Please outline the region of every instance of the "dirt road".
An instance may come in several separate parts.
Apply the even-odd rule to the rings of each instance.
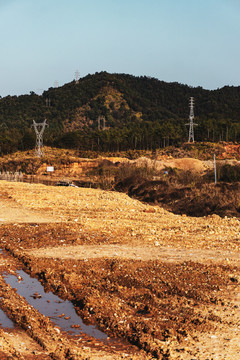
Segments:
[[[218,264],[228,264],[229,262],[233,265],[239,265],[240,261],[240,255],[232,251],[200,249],[190,249],[180,248],[176,249],[171,247],[147,246],[133,246],[109,244],[110,245],[89,245],[65,246],[63,251],[62,247],[46,247],[42,249],[33,249],[30,251],[26,251],[26,254],[39,258],[73,259],[80,260],[89,259],[110,258],[114,259],[118,258],[128,260],[140,260],[142,261],[157,260],[165,262],[177,263],[181,262],[194,261],[199,263]]]
[[[240,309],[239,286],[240,282],[239,261],[240,223],[238,219],[213,216],[202,218],[192,218],[172,214],[156,206],[152,207],[141,203],[122,194],[91,189],[46,187],[42,185],[17,184],[0,182],[0,247],[10,255],[0,258],[1,274],[5,271],[12,272],[19,266],[42,280],[47,287],[62,297],[66,297],[78,304],[77,309],[86,321],[95,322],[104,331],[127,340],[142,350],[136,355],[131,347],[114,349],[109,346],[96,348],[96,341],[82,342],[61,333],[56,339],[56,331],[49,321],[33,309],[26,311],[29,305],[10,288],[1,280],[1,307],[21,327],[17,330],[1,329],[0,338],[2,358],[12,355],[19,359],[46,358],[62,359],[67,358],[112,359],[129,358],[144,359],[151,358],[204,360],[209,359],[236,360],[240,358]],[[61,344],[61,351],[53,347],[56,342]],[[31,321],[32,317],[39,326],[35,329]],[[19,309],[20,317],[14,309],[15,305]]]

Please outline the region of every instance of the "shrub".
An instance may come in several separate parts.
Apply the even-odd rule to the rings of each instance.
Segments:
[[[220,182],[236,182],[240,181],[240,167],[239,165],[235,165],[225,164],[224,165],[220,165],[217,169],[217,180]]]

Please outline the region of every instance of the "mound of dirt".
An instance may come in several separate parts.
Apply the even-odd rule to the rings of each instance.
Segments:
[[[186,171],[190,171],[199,173],[203,173],[205,171],[209,168],[207,164],[207,163],[197,159],[191,158],[183,158],[175,159],[171,158],[159,160],[152,160],[146,157],[142,157],[135,160],[129,162],[134,164],[139,167],[144,167],[153,168],[157,171],[160,171],[165,168],[177,168]]]
[[[203,172],[208,168],[204,162],[200,160],[192,158],[184,158],[180,159],[166,160],[166,166],[178,168],[185,171],[189,170],[190,171],[202,173]]]

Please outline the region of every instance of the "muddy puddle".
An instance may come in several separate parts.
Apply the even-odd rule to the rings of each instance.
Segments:
[[[15,324],[10,320],[2,309],[0,309],[0,327],[5,328],[7,328],[11,329],[15,328]]]
[[[14,321],[13,323],[7,316],[4,311],[0,308],[0,327],[6,328],[10,328],[11,329],[15,327]],[[3,257],[5,256],[2,250],[3,249],[0,249],[0,253]],[[1,222],[1,218],[0,220]]]
[[[90,325],[86,325],[81,318],[76,312],[72,303],[67,300],[63,300],[51,292],[45,292],[43,285],[37,279],[30,276],[24,271],[20,269],[16,269],[15,274],[4,273],[2,274],[6,283],[16,290],[19,295],[25,298],[27,302],[31,305],[43,315],[47,317],[59,328],[70,336],[78,337],[87,342],[88,346],[92,346],[101,349],[101,348],[113,351],[124,351],[129,354],[136,354],[139,350],[136,346],[132,345],[127,341],[123,339],[112,337],[108,337],[108,335],[101,331],[96,326]],[[0,308],[0,327],[5,328],[15,328],[16,326]],[[0,249],[0,255],[5,258],[9,257],[4,250]]]
[[[61,299],[51,292],[46,293],[41,283],[36,279],[31,277],[21,269],[16,271],[17,276],[9,274],[4,275],[5,280],[11,287],[16,288],[19,295],[24,297],[28,302],[31,305],[43,315],[49,317],[55,325],[60,327],[62,330],[67,332],[72,335],[79,335],[86,334],[99,340],[106,340],[108,336],[94,326],[84,324],[80,316],[76,312],[73,305],[70,301]]]

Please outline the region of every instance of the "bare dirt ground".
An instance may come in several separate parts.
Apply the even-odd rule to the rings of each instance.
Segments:
[[[240,356],[240,298],[239,294],[240,274],[240,220],[235,218],[221,218],[215,215],[199,218],[175,215],[155,206],[146,205],[123,194],[92,189],[53,187],[1,181],[0,186],[0,247],[5,251],[0,256],[0,307],[17,325],[15,329],[0,328],[0,359],[14,358],[19,359],[154,359],[238,360]],[[47,290],[55,292],[63,299],[67,298],[73,302],[77,311],[87,323],[94,323],[110,337],[117,337],[129,343],[121,342],[117,346],[85,337],[79,338],[67,334],[59,329],[45,316],[39,313],[4,280],[3,273],[14,273],[18,267],[41,280]]]

